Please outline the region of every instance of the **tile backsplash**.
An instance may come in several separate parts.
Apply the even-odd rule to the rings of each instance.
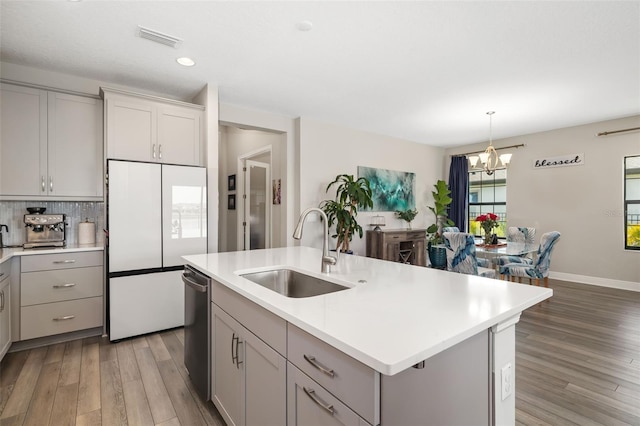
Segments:
[[[89,221],[96,223],[96,244],[104,244],[104,202],[44,202],[22,201],[0,201],[0,224],[5,224],[9,227],[9,232],[3,232],[3,243],[6,245],[22,245],[25,241],[24,214],[28,213],[26,207],[46,207],[45,214],[65,214],[67,223],[66,232],[66,240],[68,245],[76,245],[78,242],[78,224],[88,218]]]

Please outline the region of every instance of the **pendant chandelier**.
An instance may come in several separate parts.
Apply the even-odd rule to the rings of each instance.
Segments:
[[[479,154],[479,156],[469,156],[470,166],[475,169],[479,159],[483,169],[488,175],[492,175],[497,168],[498,170],[500,163],[505,169],[510,162],[512,154],[508,153],[499,156],[492,144],[492,115],[496,112],[490,111],[485,114],[489,115],[489,145],[484,152]]]

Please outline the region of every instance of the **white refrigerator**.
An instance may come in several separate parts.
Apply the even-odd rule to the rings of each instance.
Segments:
[[[202,167],[183,166],[116,160],[107,160],[107,228],[109,337],[111,341],[184,325],[184,288],[181,278],[184,263],[180,256],[207,252],[206,169]]]

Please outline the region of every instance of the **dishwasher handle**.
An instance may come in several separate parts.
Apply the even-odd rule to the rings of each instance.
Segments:
[[[189,278],[184,274],[182,276],[182,280],[184,283],[198,292],[205,293],[207,292],[207,287],[208,286],[199,284]]]

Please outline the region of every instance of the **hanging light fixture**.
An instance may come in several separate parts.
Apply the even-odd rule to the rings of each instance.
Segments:
[[[477,156],[470,156],[469,161],[472,168],[475,168],[478,163],[478,159],[480,161],[484,170],[488,175],[492,175],[501,163],[506,168],[510,162],[512,154],[509,153],[498,156],[496,151],[492,144],[492,115],[496,112],[490,111],[485,114],[489,115],[490,122],[489,141],[489,145],[483,153],[481,153]]]

